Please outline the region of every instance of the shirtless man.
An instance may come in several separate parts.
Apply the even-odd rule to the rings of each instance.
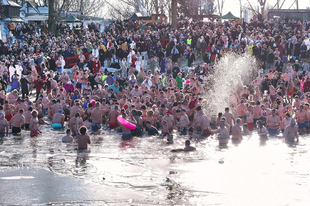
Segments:
[[[116,104],[114,107],[114,110],[111,110],[108,115],[109,123],[109,128],[111,129],[115,129],[118,125],[117,121],[117,117],[120,115],[119,108]]]
[[[228,143],[229,137],[229,133],[226,127],[225,126],[225,121],[223,121],[221,120],[219,124],[220,126],[220,128],[212,132],[213,134],[217,134],[218,133],[219,146],[222,147],[226,147]]]
[[[15,88],[8,96],[8,103],[11,104],[15,103],[16,100],[18,95],[17,96],[17,91]]]
[[[58,110],[58,112],[54,114],[52,121],[52,125],[54,129],[54,127],[56,128],[58,128],[59,123],[60,124],[62,128],[64,125],[65,116],[66,115],[62,114],[62,110]],[[57,127],[56,126],[57,124]]]
[[[133,96],[140,97],[141,99],[142,95],[142,91],[143,90],[139,89],[140,88],[136,85],[134,89],[130,92],[130,95]]]
[[[32,118],[32,114],[31,114],[33,109],[31,108],[33,107],[28,107],[27,111],[23,114],[25,118],[25,130],[29,130],[30,119]]]
[[[20,113],[15,114],[10,121],[10,125],[11,124],[13,125],[12,129],[12,133],[15,134],[17,134],[21,132],[21,128],[23,124],[24,126],[24,119],[23,112],[24,112],[22,109],[18,112]]]
[[[55,114],[60,110],[62,110],[62,107],[60,103],[60,99],[57,99],[56,103],[55,104],[51,106],[51,117],[55,116],[53,115]]]
[[[183,150],[186,151],[194,151],[197,149],[194,147],[190,146],[190,140],[186,140],[185,142],[185,146]]]
[[[307,113],[303,108],[304,108],[302,104],[301,106],[300,104],[298,112],[297,110],[295,116],[295,117],[297,121],[298,127],[300,133],[302,132],[306,132],[306,122],[308,122]]]
[[[72,130],[72,135],[75,136],[77,134],[80,127],[83,126],[83,119],[81,118],[79,113],[76,113],[74,117],[70,118],[69,125],[71,132]]]
[[[181,134],[186,135],[186,133],[188,126],[190,122],[185,109],[181,109],[181,115],[179,125],[179,129],[181,132]]]
[[[73,105],[70,109],[70,118],[74,117],[76,113],[79,113],[82,118],[84,114],[84,111],[80,105],[81,104],[77,101],[76,100],[74,107]]]
[[[293,108],[296,110],[298,110],[299,106],[300,106],[301,102],[298,96],[296,95],[294,98],[295,102],[294,100]]]
[[[122,140],[130,140],[132,137],[131,130],[125,126],[121,124],[122,134]],[[123,116],[123,118],[127,119],[125,120],[133,124],[136,124],[136,121],[134,119],[130,118],[131,119],[127,118],[126,114],[121,115]]]
[[[95,133],[97,131],[101,128],[102,120],[102,112],[99,107],[100,107],[100,103],[99,102],[95,102],[97,103],[94,105],[96,105],[95,109],[93,109],[91,113],[92,125],[92,129]]]
[[[235,125],[231,128],[232,140],[233,141],[238,141],[242,140],[242,130],[241,128],[242,122],[240,118],[239,117],[236,121],[236,125]]]
[[[174,128],[174,118],[171,114],[171,112],[169,109],[165,115],[164,114],[163,120],[165,120],[167,122],[168,126],[169,132],[172,132]]]
[[[281,126],[281,121],[278,115],[276,115],[276,110],[274,109],[272,109],[272,113],[271,115],[267,117],[267,128],[270,135],[277,135],[279,131],[278,131],[279,129],[280,124]]]
[[[77,135],[78,149],[88,149],[88,144],[92,144],[91,143],[89,135],[86,134],[87,130],[88,129],[84,126],[81,126],[79,129],[79,133]]]
[[[291,124],[287,126],[284,131],[284,136],[286,143],[293,144],[295,143],[295,137],[298,143],[299,139],[298,134],[298,127],[296,125],[296,121],[292,118],[290,123]]]
[[[35,109],[33,112],[32,110],[32,119],[31,117],[29,126],[30,132],[30,136],[32,137],[39,136],[37,135],[41,134],[43,133],[39,130],[39,126],[38,113]]]
[[[5,101],[5,103],[3,107],[3,110],[5,114],[5,118],[8,122],[9,121],[12,119],[13,115],[12,115],[15,109],[16,108],[12,105],[7,102],[9,101]]]
[[[108,105],[106,104],[106,100],[104,99],[102,99],[102,103],[100,107],[101,112],[102,110],[103,119],[104,117],[104,122],[102,123],[105,123],[109,110],[110,110]]]
[[[227,108],[229,107],[225,108],[225,114],[224,112],[223,117],[227,118],[226,119],[226,124],[227,122],[230,126],[230,127],[234,125],[235,123],[235,119],[231,113],[229,113],[229,108]]]
[[[39,97],[43,100],[42,101],[43,115],[46,116],[48,115],[49,101],[44,95],[42,95]]]
[[[135,102],[134,103],[136,109],[139,110],[140,110],[142,105],[143,105],[140,100],[140,97],[135,97],[137,98],[134,97]]]
[[[2,113],[0,113],[0,137],[3,137],[5,134],[8,135],[8,123],[6,119],[4,118],[4,114]]]
[[[22,99],[20,103],[16,106],[16,110],[19,111],[21,109],[25,110],[25,109],[27,106],[27,104],[26,104],[24,99]]]
[[[257,101],[255,106],[253,108],[253,114],[254,126],[256,126],[256,123],[261,115],[261,111],[262,111],[260,104],[260,103],[261,102]]]
[[[199,111],[198,112],[197,127],[200,127],[201,131],[201,136],[207,136],[211,135],[211,131],[210,122],[206,115],[205,116],[202,110],[201,110]]]
[[[244,116],[246,111],[246,106],[244,105],[244,101],[243,98],[237,108],[238,117],[241,119],[243,119]]]

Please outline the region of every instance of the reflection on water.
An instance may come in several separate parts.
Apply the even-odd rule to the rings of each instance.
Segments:
[[[48,134],[35,138],[30,138],[28,133],[23,134],[24,138],[16,139],[11,136],[3,138],[0,147],[0,172],[5,172],[14,169],[22,168],[45,169],[56,175],[71,177],[94,186],[101,185],[111,188],[143,194],[146,198],[141,198],[133,196],[131,200],[117,199],[107,196],[98,196],[98,200],[107,200],[112,201],[116,204],[120,202],[132,203],[169,205],[173,204],[194,205],[300,205],[310,202],[308,197],[309,191],[309,169],[308,164],[310,160],[308,151],[310,140],[305,136],[300,138],[300,145],[286,146],[281,138],[271,138],[265,144],[261,144],[256,134],[244,138],[242,142],[237,144],[229,144],[227,148],[220,149],[215,138],[192,143],[198,150],[190,153],[170,153],[171,149],[184,147],[185,138],[175,138],[174,145],[165,145],[166,141],[151,137],[137,138],[130,141],[121,141],[120,134],[112,133],[103,135],[91,136],[92,144],[89,151],[78,151],[75,144],[65,144],[60,141],[65,132],[52,131]],[[47,133],[48,129],[42,129]]]

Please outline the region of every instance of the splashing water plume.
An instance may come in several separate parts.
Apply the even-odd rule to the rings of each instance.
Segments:
[[[242,86],[249,86],[253,80],[257,77],[257,63],[254,57],[246,54],[240,55],[230,52],[225,55],[215,66],[214,73],[208,76],[205,86],[205,90],[204,99],[206,99],[208,103],[204,106],[205,113],[209,116],[213,118],[217,116],[218,112],[223,112],[225,107],[235,107],[237,101],[236,96],[238,96]]]

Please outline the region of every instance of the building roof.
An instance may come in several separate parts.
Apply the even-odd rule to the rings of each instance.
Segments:
[[[22,7],[22,6],[18,4],[13,1],[9,0],[2,0],[3,5],[7,5],[17,7]]]

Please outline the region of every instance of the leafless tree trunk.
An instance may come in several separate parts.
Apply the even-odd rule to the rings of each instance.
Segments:
[[[171,0],[171,4],[172,16],[172,27],[176,29],[177,27],[177,0]]]
[[[52,35],[55,35],[56,31],[55,25],[56,27],[56,21],[58,20],[60,15],[62,11],[67,11],[69,8],[71,2],[72,4],[72,1],[68,0],[50,0],[48,1],[49,11],[48,27],[49,33],[50,31]]]
[[[225,2],[225,0],[217,0],[218,4],[217,9],[218,7],[219,15],[222,16],[223,7]]]

